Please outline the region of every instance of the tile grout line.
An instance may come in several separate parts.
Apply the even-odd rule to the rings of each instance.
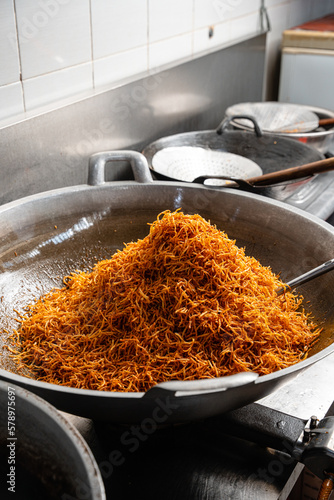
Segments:
[[[94,57],[94,53],[93,34],[92,15],[92,0],[89,0],[89,6],[90,26],[90,32],[91,50],[91,54],[92,74],[92,89],[95,90],[95,70],[94,61],[95,61]]]
[[[148,75],[150,71],[150,17],[149,13],[150,9],[150,0],[146,0],[147,16],[147,71]]]
[[[26,106],[24,88],[23,84],[22,71],[22,64],[20,47],[19,40],[19,36],[18,23],[16,5],[16,0],[13,0],[13,7],[15,23],[16,33],[17,46],[18,54],[19,75],[20,84],[21,86],[22,97],[23,107],[23,112],[26,112]]]

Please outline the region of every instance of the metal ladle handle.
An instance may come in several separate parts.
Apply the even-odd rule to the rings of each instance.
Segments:
[[[195,178],[193,182],[203,182],[208,178],[227,179],[234,182],[223,187],[239,187],[247,190],[251,190],[255,188],[266,187],[285,182],[289,182],[297,179],[306,178],[313,175],[334,170],[334,156],[307,164],[278,171],[246,179],[239,179],[232,177],[209,175],[211,176],[200,176]]]
[[[334,259],[332,259],[301,275],[288,282],[282,287],[281,287],[276,290],[276,294],[279,295],[283,294],[286,291],[295,287],[303,284],[334,269]]]

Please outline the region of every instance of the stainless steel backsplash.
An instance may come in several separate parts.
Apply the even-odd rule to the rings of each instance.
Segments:
[[[0,191],[0,205],[25,196],[57,188],[87,183],[88,157],[95,152],[114,149],[134,149],[139,151],[150,142],[165,135],[187,131],[215,128],[223,118],[225,109],[233,103],[262,100],[265,52],[265,34],[252,39],[156,73],[136,81],[97,93],[55,110],[24,119],[14,124],[0,128],[0,144],[1,148],[0,169],[1,176]],[[127,165],[120,164],[107,174],[107,180],[131,178],[131,172]]]

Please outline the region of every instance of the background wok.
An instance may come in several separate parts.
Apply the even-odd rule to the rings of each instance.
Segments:
[[[264,174],[268,174],[300,165],[303,165],[325,159],[324,154],[310,146],[304,144],[292,139],[274,134],[262,134],[260,129],[255,126],[255,131],[230,130],[226,127],[232,119],[230,118],[223,121],[216,130],[195,131],[177,134],[161,138],[146,146],[142,152],[146,158],[155,178],[162,180],[183,180],[185,174],[175,170],[171,176],[170,169],[156,168],[153,164],[155,154],[167,148],[176,147],[196,147],[238,155],[255,162],[262,170]],[[265,194],[273,198],[283,200],[293,192],[291,185],[287,193],[284,186],[276,186],[267,188]],[[189,171],[189,182],[193,181],[193,173]],[[298,188],[298,181],[294,187]]]
[[[175,182],[152,181],[144,156],[131,152],[106,152],[91,158],[89,185],[64,188],[36,195],[10,203],[0,208],[0,264],[1,330],[17,327],[14,310],[22,311],[27,303],[54,287],[62,285],[62,276],[78,269],[87,269],[98,259],[107,258],[126,242],[144,237],[149,231],[148,223],[154,221],[161,210],[182,208],[185,213],[198,213],[222,229],[251,255],[278,272],[287,280],[331,258],[334,241],[334,229],[316,217],[273,200],[237,190],[205,188],[199,185]],[[156,386],[145,393],[117,393],[75,389],[39,382],[17,374],[6,349],[2,350],[0,378],[26,387],[64,411],[100,420],[125,423],[138,422],[145,418],[159,418],[159,423],[188,421],[210,416],[242,406],[265,396],[306,368],[334,351],[333,338],[334,307],[332,300],[334,289],[334,273],[330,273],[314,281],[301,287],[307,301],[306,306],[325,327],[317,348],[311,357],[291,367],[269,375],[258,377],[252,373],[192,382],[168,382]],[[136,181],[104,183],[103,176],[104,165],[110,160],[131,160],[135,173]],[[8,342],[8,334],[1,333],[2,347]]]

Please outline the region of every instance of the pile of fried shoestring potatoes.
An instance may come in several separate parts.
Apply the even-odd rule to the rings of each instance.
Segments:
[[[172,212],[166,211],[159,215],[145,238],[127,244],[109,259],[100,261],[88,272],[75,272],[65,278],[63,288],[53,290],[28,306],[26,312],[18,319],[20,326],[16,332],[16,352],[14,356],[20,367],[28,367],[38,380],[78,388],[94,389],[104,391],[145,391],[157,383],[170,380],[185,380],[211,378],[248,371],[266,374],[289,366],[303,359],[319,335],[319,330],[301,307],[301,299],[289,291],[278,297],[274,290],[283,284],[270,268],[262,266],[255,258],[250,257],[221,231],[198,215],[185,215],[180,211]]]

